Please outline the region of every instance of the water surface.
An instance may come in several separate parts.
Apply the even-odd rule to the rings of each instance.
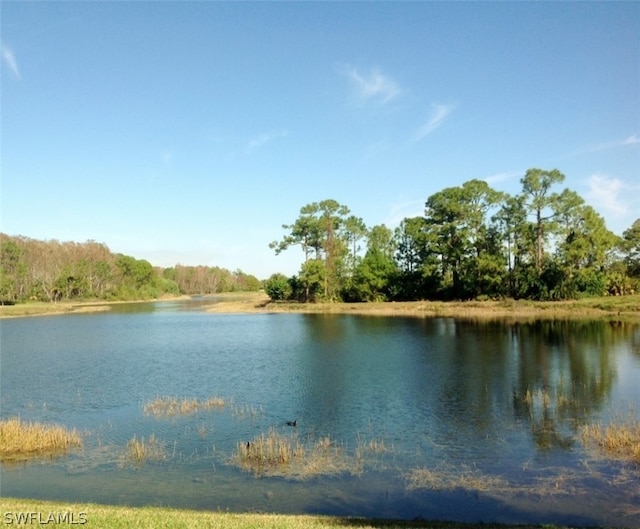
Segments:
[[[603,460],[583,445],[579,432],[583,424],[640,417],[640,327],[627,324],[554,321],[522,324],[466,321],[444,318],[393,318],[346,315],[260,314],[232,315],[204,313],[205,301],[175,302],[124,305],[106,313],[1,320],[0,406],[2,418],[18,415],[23,419],[60,423],[84,432],[84,450],[53,460],[1,466],[0,495],[61,500],[233,510],[527,523],[640,526],[640,473],[633,465]],[[238,445],[272,430],[311,446],[327,436],[348,464],[339,471],[306,475],[254,475],[233,464]],[[226,406],[185,416],[159,418],[144,414],[144,404],[160,396],[199,398],[223,397]],[[130,438],[153,435],[163,443],[165,458],[136,465],[126,458],[126,445]],[[297,419],[295,431],[285,422]]]

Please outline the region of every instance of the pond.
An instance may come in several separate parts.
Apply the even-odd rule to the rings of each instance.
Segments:
[[[590,321],[486,322],[440,318],[371,317],[350,315],[258,314],[231,315],[205,313],[207,302],[197,301],[122,305],[102,313],[1,320],[0,417],[53,422],[78,430],[83,436],[83,448],[53,459],[1,464],[0,494],[4,496],[129,505],[155,505],[214,510],[328,514],[413,519],[640,527],[640,469],[632,463],[605,459],[580,433],[585,424],[640,420],[640,325]],[[275,439],[293,449],[285,463],[242,458]],[[155,452],[139,461],[132,458],[127,445],[134,439],[155,439]],[[152,409],[172,401],[197,403],[190,409]],[[212,397],[220,399],[212,407],[204,404]]]

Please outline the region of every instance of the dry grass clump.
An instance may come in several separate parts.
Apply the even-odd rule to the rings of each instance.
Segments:
[[[355,472],[356,464],[346,456],[342,447],[336,446],[328,435],[314,441],[310,439],[306,445],[299,440],[296,434],[285,436],[272,429],[268,433],[255,437],[252,441],[237,443],[237,452],[231,461],[244,469],[258,475],[276,475],[299,479],[304,479],[312,476],[336,474],[347,471]]]
[[[627,461],[640,462],[640,422],[637,420],[631,420],[624,423],[613,423],[606,427],[599,425],[587,425],[582,428],[582,440],[585,445],[596,445],[605,456],[615,459]]]
[[[70,430],[55,424],[44,424],[36,422],[24,422],[18,417],[0,421],[0,461],[22,460],[32,457],[65,453],[71,448],[82,446],[82,437],[74,430]]]
[[[165,417],[181,415],[189,415],[197,412],[201,410],[206,410],[224,408],[225,402],[221,397],[211,397],[205,400],[184,398],[180,399],[176,397],[159,397],[144,404],[143,410],[145,414],[161,417]]]
[[[366,454],[380,454],[389,452],[390,450],[382,439],[372,439],[368,441],[365,441],[358,437],[356,451],[356,458],[360,459]]]
[[[154,434],[151,434],[147,440],[142,436],[139,440],[135,435],[127,444],[127,454],[129,458],[137,463],[141,463],[147,460],[161,460],[166,458],[166,454],[164,448],[156,438]]]
[[[253,470],[255,467],[276,466],[289,464],[293,459],[304,457],[304,448],[295,437],[291,437],[280,434],[274,430],[270,430],[267,434],[262,434],[251,441],[244,443],[238,443],[237,448],[237,455],[242,466],[247,467]]]

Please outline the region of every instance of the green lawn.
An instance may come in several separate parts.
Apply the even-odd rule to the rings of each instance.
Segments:
[[[0,498],[2,521],[3,526],[37,526],[41,524],[55,526],[70,526],[113,529],[120,528],[178,529],[184,528],[235,529],[351,529],[383,528],[476,529],[487,529],[515,527],[522,529],[532,528],[541,526],[506,526],[494,524],[467,524],[446,522],[406,521],[300,515],[256,514],[245,514],[183,510],[157,507],[145,507],[139,508],[110,506],[82,503],[48,502],[47,501]]]

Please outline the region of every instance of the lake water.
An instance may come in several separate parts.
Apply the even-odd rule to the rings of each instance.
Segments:
[[[0,466],[0,494],[6,496],[133,505],[155,505],[214,510],[303,513],[515,523],[546,523],[640,527],[640,470],[634,464],[608,461],[582,442],[582,425],[640,419],[640,326],[620,323],[555,321],[532,323],[473,322],[446,318],[395,318],[346,315],[258,314],[233,315],[205,313],[206,300],[121,305],[103,313],[1,320],[0,416],[59,423],[83,433],[84,447],[63,457]],[[238,448],[271,432],[304,446],[304,458],[283,467],[251,471],[238,465]],[[145,404],[159,397],[198,398],[223,397],[224,407],[167,417],[145,414]],[[127,441],[155,435],[163,457],[135,464],[127,455]],[[318,461],[313,460],[319,442],[325,449]],[[295,429],[285,423],[296,419]]]

